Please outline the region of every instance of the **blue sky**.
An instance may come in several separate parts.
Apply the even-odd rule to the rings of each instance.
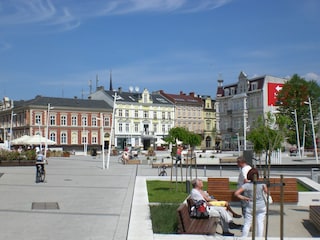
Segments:
[[[320,81],[320,1],[312,0],[125,0],[0,0],[0,95],[16,100],[33,98],[37,95],[56,97],[73,97],[86,98],[89,92],[89,81],[92,80],[92,89],[96,88],[96,74],[99,78],[98,84],[108,88],[110,71],[112,69],[113,88],[121,87],[126,91],[131,86],[152,91],[163,89],[167,93],[194,92],[198,94],[216,96],[217,78],[222,77],[225,85],[236,82],[240,71],[244,71],[250,77],[265,75],[289,77],[296,73],[305,78]]]

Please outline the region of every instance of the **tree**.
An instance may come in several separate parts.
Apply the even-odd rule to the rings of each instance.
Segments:
[[[276,114],[268,112],[265,117],[259,117],[256,123],[255,122],[252,130],[248,133],[247,137],[253,144],[255,153],[261,154],[264,151],[266,154],[265,168],[264,171],[267,182],[269,182],[270,176],[271,158],[273,150],[274,151],[281,148],[281,146],[287,133],[287,126],[291,123],[290,119],[286,116],[282,114]],[[269,207],[267,204],[266,234],[267,237],[268,227],[268,217]]]
[[[299,137],[299,141],[302,142],[303,135],[304,125],[306,126],[306,136],[312,136],[312,131],[310,121],[310,117],[309,106],[304,103],[308,101],[308,97],[310,97],[312,104],[313,116],[317,116],[319,112],[319,106],[320,88],[316,81],[309,81],[309,82],[295,74],[290,80],[285,83],[281,91],[280,90],[277,97],[278,101],[279,111],[283,114],[287,116],[291,121],[288,126],[289,131],[287,133],[287,142],[291,144],[297,144],[297,138],[295,117],[293,113],[296,109],[298,124]],[[312,137],[307,137],[305,142],[306,147],[312,147]]]

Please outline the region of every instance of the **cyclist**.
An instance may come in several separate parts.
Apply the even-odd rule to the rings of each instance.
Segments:
[[[45,161],[44,156],[42,152],[42,151],[38,150],[40,151],[37,151],[36,162],[36,182],[38,183],[40,180],[40,176],[38,176],[40,171],[40,169],[43,174],[45,171],[45,166],[44,168]]]

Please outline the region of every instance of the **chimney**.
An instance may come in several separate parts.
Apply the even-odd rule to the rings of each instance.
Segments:
[[[191,97],[195,97],[195,93],[194,92],[190,92],[189,94]]]
[[[118,92],[121,93],[122,93],[122,87],[118,87]]]

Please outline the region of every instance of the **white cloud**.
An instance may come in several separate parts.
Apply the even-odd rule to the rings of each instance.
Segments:
[[[310,72],[306,74],[302,77],[305,78],[307,80],[313,80],[320,81],[320,75],[313,72]]]

